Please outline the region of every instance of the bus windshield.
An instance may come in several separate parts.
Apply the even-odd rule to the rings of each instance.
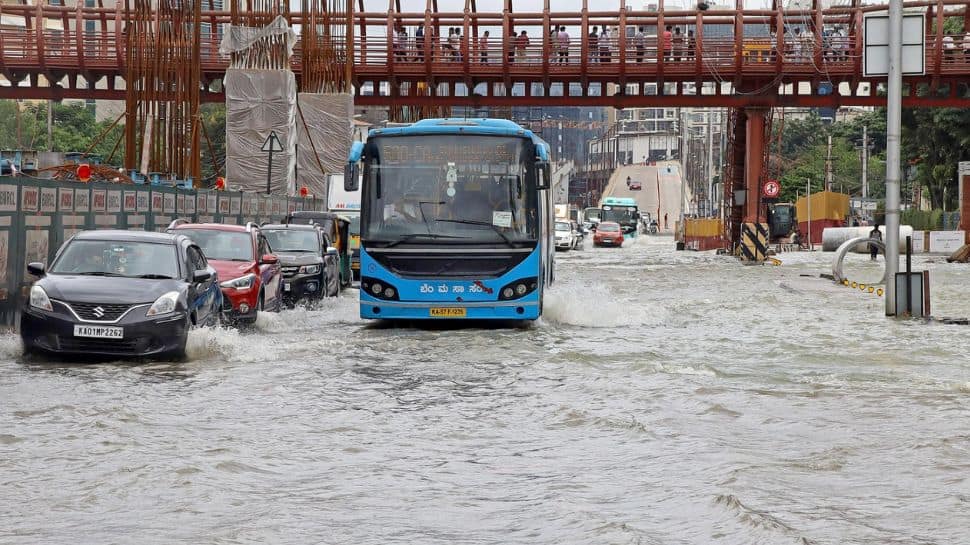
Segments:
[[[402,242],[428,242],[514,245],[537,240],[538,227],[538,196],[532,146],[525,139],[500,136],[454,135],[377,136],[368,142],[364,172],[362,237],[365,241],[390,245]]]
[[[603,205],[600,217],[601,221],[613,221],[621,224],[634,223],[636,219],[635,215],[637,211],[637,207],[629,206]]]

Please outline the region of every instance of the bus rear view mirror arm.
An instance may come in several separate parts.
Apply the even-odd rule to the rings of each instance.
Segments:
[[[344,190],[348,192],[353,192],[359,190],[358,163],[349,163],[345,165],[344,182]]]

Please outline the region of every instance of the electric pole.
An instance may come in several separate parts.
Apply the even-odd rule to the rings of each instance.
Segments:
[[[867,126],[863,125],[862,142],[862,199],[868,199],[868,145]]]
[[[832,187],[832,160],[831,156],[832,148],[832,137],[829,133],[827,140],[827,148],[825,168],[825,191],[831,191]]]

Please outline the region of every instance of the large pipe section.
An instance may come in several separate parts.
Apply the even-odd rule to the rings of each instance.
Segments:
[[[860,237],[867,238],[872,229],[871,225],[861,227],[831,227],[823,229],[822,238],[822,247],[823,251],[836,251],[842,244],[851,239]],[[899,227],[899,241],[900,251],[905,251],[905,242],[906,238],[913,235],[913,227],[905,224]],[[851,250],[856,253],[868,253],[868,243],[860,243]],[[883,236],[883,241],[887,240],[886,226],[880,226],[880,231]]]

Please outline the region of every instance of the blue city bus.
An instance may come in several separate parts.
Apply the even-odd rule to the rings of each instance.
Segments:
[[[406,126],[372,129],[366,142],[353,144],[344,175],[345,190],[354,191],[361,185],[360,310],[361,318],[400,320],[459,319],[536,320],[542,313],[544,290],[554,279],[554,210],[551,198],[548,143],[512,121],[496,119],[428,119]]]
[[[638,232],[639,222],[640,217],[636,200],[632,198],[612,197],[604,197],[600,203],[600,221],[610,221],[618,223],[620,226],[625,238],[635,238]]]

